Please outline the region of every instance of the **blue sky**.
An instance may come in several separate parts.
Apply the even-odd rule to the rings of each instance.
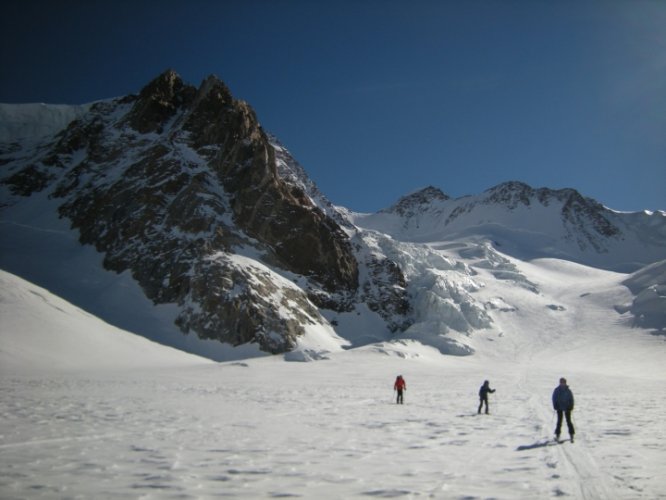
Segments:
[[[264,127],[283,142],[332,202],[357,211],[375,211],[390,205],[402,195],[431,184],[454,197],[479,193],[503,181],[520,180],[535,187],[574,188],[616,210],[666,209],[666,1],[502,0],[417,1],[367,0],[329,2],[276,0],[50,1],[10,0],[3,2],[0,19],[0,102],[82,103],[136,92],[166,68],[174,68],[187,82],[197,85],[210,73],[222,78],[237,98],[250,102]]]

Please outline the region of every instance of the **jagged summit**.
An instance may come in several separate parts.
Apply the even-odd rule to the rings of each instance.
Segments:
[[[487,203],[495,203],[504,205],[510,209],[514,209],[520,205],[529,206],[534,203],[539,203],[546,206],[554,202],[560,202],[571,206],[576,205],[585,205],[595,210],[600,210],[604,208],[601,204],[591,198],[583,197],[577,190],[570,188],[566,188],[555,190],[543,187],[541,188],[534,188],[525,183],[517,181],[509,181],[500,184],[489,189],[484,192]]]
[[[4,204],[11,206],[29,202],[23,199],[44,192],[56,203],[57,212],[77,230],[81,243],[92,245],[104,256],[104,268],[120,273],[128,270],[154,304],[177,303],[179,310],[176,322],[184,332],[195,332],[199,337],[220,340],[235,345],[254,342],[269,353],[291,350],[312,324],[331,332],[316,306],[325,303],[329,309],[348,309],[350,298],[358,288],[358,266],[347,235],[336,222],[307,198],[298,188],[278,175],[276,152],[248,103],[234,100],[225,84],[215,77],[209,77],[197,88],[187,84],[171,69],[158,76],[136,95],[97,104],[53,137],[50,143],[38,149],[11,148],[1,154],[7,172],[0,181],[12,195]],[[248,261],[238,257],[247,254],[254,257]]]
[[[177,73],[172,70],[167,70],[152,81],[141,90],[128,116],[130,126],[141,133],[157,132],[161,134],[165,122],[175,115],[182,106],[187,105],[192,101],[196,92],[196,88],[185,84]]]
[[[538,191],[525,183],[517,181],[507,181],[491,188],[484,192],[487,196],[488,202],[504,204],[510,208],[515,208],[518,204],[529,205],[532,200],[537,196]]]

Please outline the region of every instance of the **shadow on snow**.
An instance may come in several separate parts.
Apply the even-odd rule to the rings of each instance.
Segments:
[[[522,451],[535,449],[550,446],[554,446],[560,444],[560,442],[548,439],[544,440],[538,441],[532,444],[518,446],[515,451]]]

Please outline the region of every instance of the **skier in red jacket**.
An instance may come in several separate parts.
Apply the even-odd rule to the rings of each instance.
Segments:
[[[395,383],[394,384],[394,391],[397,391],[397,397],[396,404],[404,404],[403,401],[403,393],[406,389],[406,383],[401,374],[396,379]]]

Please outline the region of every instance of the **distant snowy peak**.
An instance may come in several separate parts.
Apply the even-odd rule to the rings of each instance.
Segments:
[[[542,257],[561,258],[601,268],[624,272],[632,272],[646,265],[666,258],[666,218],[662,212],[621,213],[609,209],[593,199],[584,196],[574,189],[533,188],[525,183],[513,181],[498,185],[478,195],[452,199],[436,188],[430,187],[404,197],[391,207],[374,214],[356,214],[352,219],[359,227],[380,231],[402,241],[441,241],[470,237],[490,241],[510,255],[525,260]]]
[[[513,209],[522,204],[528,206],[533,202],[537,201],[546,206],[554,200],[563,201],[572,197],[581,197],[579,193],[572,189],[553,190],[546,188],[540,188],[536,189],[524,183],[516,181],[509,181],[486,190],[484,194],[486,203],[495,203],[506,206],[508,208]]]
[[[401,198],[392,206],[381,211],[387,213],[394,213],[404,217],[410,217],[424,212],[432,208],[438,202],[449,200],[451,198],[438,188],[431,186],[422,189],[407,195]]]
[[[534,204],[539,204],[545,207],[553,206],[560,207],[563,222],[573,224],[574,226],[589,225],[594,232],[606,237],[618,236],[622,231],[606,217],[612,213],[598,202],[590,198],[584,197],[577,191],[569,188],[557,190],[545,188],[535,189],[524,183],[512,181],[497,186],[486,191],[483,203],[500,205],[512,210],[520,206],[529,207]]]
[[[600,230],[607,234],[618,232],[602,220],[602,214],[606,209],[593,199],[584,197],[574,189],[567,189],[555,190],[544,188],[535,189],[524,183],[516,181],[510,181],[498,185],[487,190],[479,196],[467,196],[453,200],[438,188],[430,186],[400,198],[395,204],[388,208],[380,211],[380,213],[392,213],[406,219],[427,213],[434,214],[441,214],[446,208],[453,205],[460,206],[461,210],[454,210],[447,221],[449,223],[462,213],[470,212],[476,205],[489,205],[509,210],[514,210],[520,207],[528,207],[539,204],[547,207],[554,203],[564,206],[562,210],[566,217],[572,217],[573,213],[583,211],[588,214],[597,214],[596,218],[599,222]]]
[[[538,203],[544,206],[559,203],[564,206],[563,212],[577,209],[601,214],[607,210],[605,207],[592,198],[584,197],[575,189],[567,188],[556,190],[545,188],[534,188],[522,182],[510,181],[488,189],[484,194],[484,203],[502,205],[510,209],[514,209],[521,205],[526,206]]]

